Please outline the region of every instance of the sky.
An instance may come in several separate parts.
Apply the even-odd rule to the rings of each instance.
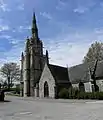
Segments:
[[[6,62],[15,62],[20,63],[20,59],[21,53],[24,49],[25,43],[27,36],[31,37],[31,30],[32,18],[33,12],[35,12],[37,20],[37,24],[39,32],[39,38],[43,41],[44,45],[44,54],[46,49],[50,52],[49,53],[50,63],[53,64],[64,66],[73,66],[77,64],[81,64],[84,57],[88,51],[88,49],[93,42],[98,41],[103,42],[103,0],[0,0],[0,65],[2,65]]]

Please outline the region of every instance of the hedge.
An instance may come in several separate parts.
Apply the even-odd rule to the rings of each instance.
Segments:
[[[18,87],[14,88],[10,88],[10,91],[12,91],[12,93],[17,94],[15,93],[20,94],[20,88]]]
[[[68,99],[96,99],[103,100],[103,92],[91,92],[93,93],[89,92],[81,92],[77,89],[71,88],[67,89],[66,88],[62,89],[59,93],[59,98]]]

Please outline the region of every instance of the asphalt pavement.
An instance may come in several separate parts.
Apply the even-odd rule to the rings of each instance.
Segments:
[[[99,101],[93,100],[95,101],[89,100],[59,100],[51,99],[27,98],[16,97],[10,96],[6,96],[6,100],[8,101],[2,102],[0,104],[0,120],[103,120],[103,101]]]

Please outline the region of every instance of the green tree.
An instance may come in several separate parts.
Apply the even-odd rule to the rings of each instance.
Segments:
[[[96,60],[100,61],[103,60],[103,43],[102,42],[98,42],[96,41],[95,43],[91,44],[91,45],[86,55],[85,57],[84,55],[84,59],[83,62],[86,63],[84,62],[89,63],[97,61]]]
[[[96,84],[96,73],[97,65],[99,61],[103,60],[103,43],[101,42],[96,42],[92,44],[91,45],[91,46],[88,51],[85,57],[84,58],[83,62],[86,63],[87,63],[88,66],[91,74],[91,78],[92,78],[95,90],[96,91],[98,91],[98,86]]]
[[[19,65],[16,64],[18,63],[14,63],[10,62],[11,63],[6,63],[1,67],[0,71],[2,76],[7,80],[8,88],[12,87],[14,81],[19,81],[20,79],[20,69]]]

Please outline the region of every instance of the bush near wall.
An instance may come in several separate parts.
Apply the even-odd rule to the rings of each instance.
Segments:
[[[10,88],[10,91],[12,91],[12,93],[16,94],[20,94],[20,88],[18,87],[14,88]]]
[[[68,99],[96,99],[103,100],[103,92],[91,92],[93,93],[87,92],[81,92],[77,89],[71,88],[67,89],[66,88],[62,89],[59,93],[59,98]]]
[[[69,98],[68,89],[64,88],[59,92],[59,97],[62,98],[66,99]]]

